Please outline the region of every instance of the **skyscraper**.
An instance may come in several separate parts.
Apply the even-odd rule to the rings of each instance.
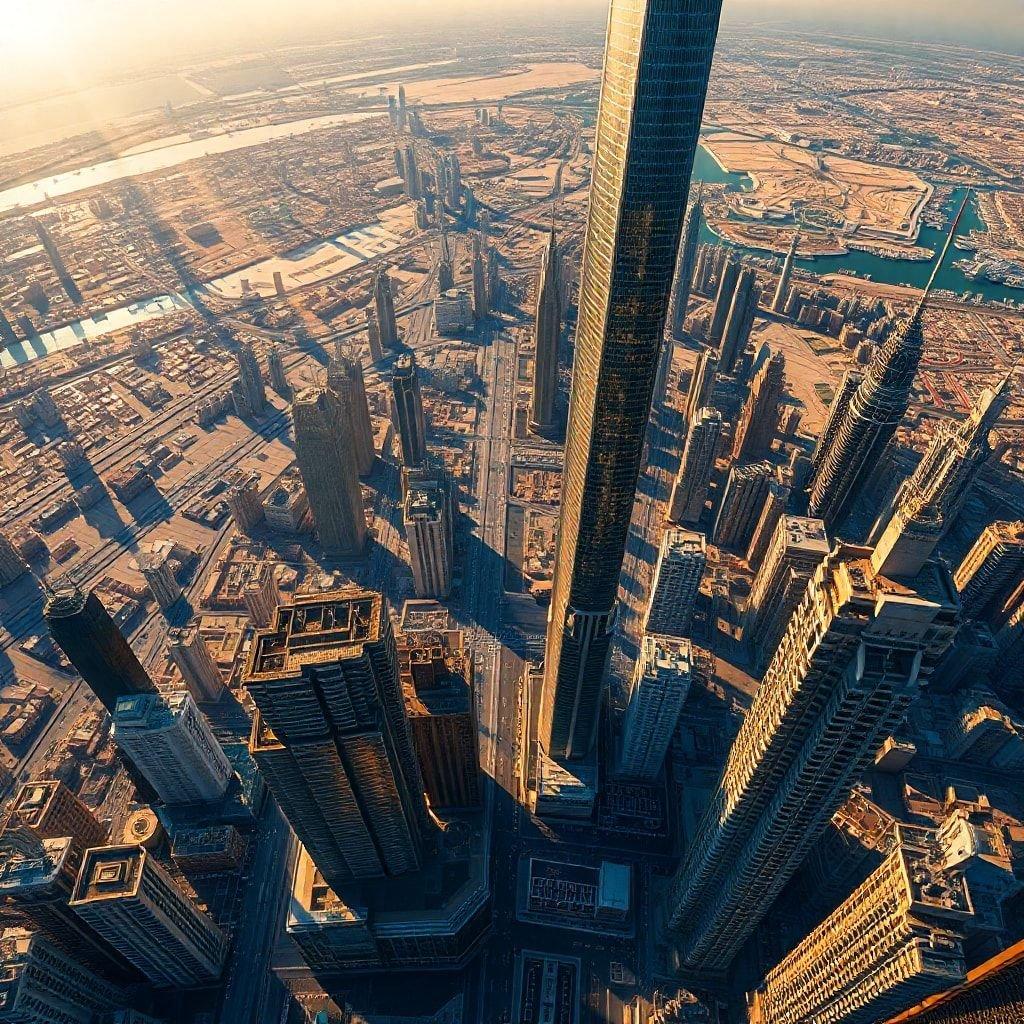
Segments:
[[[733,458],[740,462],[750,461],[768,454],[774,440],[779,417],[779,406],[786,388],[785,357],[780,350],[763,364],[754,378],[736,430],[733,449]]]
[[[816,466],[810,489],[810,512],[831,525],[839,525],[845,519],[907,411],[924,344],[922,322],[925,307],[938,272],[953,241],[970,193],[961,207],[925,290],[910,318],[894,331],[876,353],[863,380],[852,396],[827,450],[823,450]]]
[[[155,686],[128,643],[94,592],[85,593],[66,577],[59,577],[48,585],[44,616],[54,641],[66,655],[88,686],[109,712],[113,712],[119,697],[155,691]]]
[[[393,350],[398,346],[399,340],[392,281],[385,267],[381,267],[376,275],[374,283],[374,295],[376,311],[376,321],[378,325],[380,344],[384,350]],[[373,347],[371,339],[371,352]]]
[[[4,828],[25,828],[41,840],[69,837],[74,841],[78,857],[88,848],[101,845],[107,840],[107,829],[64,783],[56,780],[40,780],[25,783],[16,795]]]
[[[486,262],[480,235],[475,233],[472,244],[472,270],[474,315],[478,321],[487,317],[490,308],[489,299]]]
[[[823,831],[887,735],[901,722],[909,704],[953,636],[959,607],[952,581],[941,563],[929,563],[917,581],[896,583],[873,573],[869,548],[839,544],[819,566],[772,659],[727,760],[724,772],[674,881],[669,899],[669,926],[679,934],[679,958],[691,969],[725,971]]]
[[[769,463],[764,462],[748,466],[734,466],[730,472],[714,527],[714,543],[718,546],[745,552],[749,544],[774,479],[774,469]]]
[[[279,346],[275,343],[268,352],[267,357],[268,373],[271,385],[280,395],[285,396],[289,395],[291,391]]]
[[[716,410],[704,407],[691,420],[676,480],[674,484],[670,501],[669,517],[672,522],[692,524],[698,522],[703,514],[707,500],[710,482],[723,425],[721,414]]]
[[[624,777],[643,781],[654,781],[661,769],[691,684],[692,652],[689,639],[646,634],[642,637],[640,656],[636,664],[625,716],[619,770]]]
[[[367,336],[367,345],[370,356],[371,363],[375,364],[381,361],[384,355],[381,339],[380,323],[373,309],[367,308],[365,312],[365,325]]]
[[[227,945],[226,936],[207,914],[196,907],[164,867],[143,846],[125,845],[91,849],[86,853],[70,906],[154,985],[181,988],[203,985],[218,979],[222,971]]]
[[[658,559],[647,612],[643,628],[644,633],[681,637],[686,636],[706,564],[706,542],[703,534],[682,529],[666,529],[662,535]]]
[[[727,253],[718,275],[718,285],[713,309],[705,341],[713,351],[719,351],[724,337],[726,325],[733,303],[740,271],[740,264]]]
[[[251,535],[254,529],[264,522],[264,514],[259,486],[259,474],[257,473],[231,488],[227,493],[226,501],[236,526],[240,532]]]
[[[400,443],[403,463],[408,468],[421,466],[427,459],[426,426],[417,364],[413,353],[405,353],[395,361],[392,379],[393,403],[397,420],[396,425]]]
[[[777,481],[772,481],[746,551],[746,560],[749,567],[755,570],[760,566],[767,552],[779,522],[786,511],[791,492],[789,487]]]
[[[359,475],[364,478],[372,473],[376,457],[373,432],[361,361],[355,355],[345,353],[338,341],[334,355],[328,367],[327,378],[328,388],[338,396],[349,417],[348,438],[356,459]]]
[[[236,414],[241,418],[258,415],[263,411],[266,405],[266,390],[260,368],[251,343],[244,340],[239,343],[236,353],[236,359],[238,367],[238,377],[232,385],[232,395]]]
[[[604,678],[618,583],[635,492],[685,205],[721,10],[721,0],[695,0],[683,6],[663,0],[612,0],[597,128],[593,178],[581,282],[574,382],[567,434],[563,488],[539,721],[539,743],[551,758],[585,758],[593,745],[603,698]]]
[[[713,389],[718,367],[717,355],[710,348],[702,347],[698,355],[694,371],[691,380],[683,413],[685,422],[689,424],[700,410],[708,405]]]
[[[222,698],[226,689],[223,677],[198,626],[194,624],[169,630],[167,637],[168,652],[171,660],[178,669],[187,689],[197,703],[216,702]]]
[[[1024,521],[1010,522],[1000,521],[988,525],[956,569],[954,580],[960,594],[964,615],[986,623],[996,632],[1004,626],[1018,605],[1024,601]]]
[[[438,292],[441,296],[455,287],[454,268],[448,237],[446,230],[442,227],[439,233],[438,285]]]
[[[699,182],[697,194],[687,214],[678,255],[671,304],[671,334],[673,339],[681,340],[693,290],[693,285],[697,259],[697,253],[703,216],[703,182]]]
[[[353,557],[362,553],[366,539],[366,521],[358,475],[357,455],[351,437],[351,417],[334,391],[321,388],[307,388],[296,395],[292,405],[296,461],[302,477],[320,542],[325,551],[334,556]]]
[[[753,267],[744,267],[739,274],[723,330],[719,354],[719,366],[722,373],[732,373],[748,342],[760,300],[760,289],[757,283],[757,273]]]
[[[112,717],[114,739],[163,802],[169,805],[213,802],[224,796],[233,773],[231,765],[203,715],[188,692],[178,691],[164,697],[156,694],[135,695],[119,699]]]
[[[28,567],[24,560],[4,533],[0,532],[0,588],[5,587],[19,578],[28,571]]]
[[[852,397],[863,381],[863,374],[856,370],[847,370],[844,374],[839,389],[834,393],[826,422],[817,441],[811,457],[813,469],[817,469],[826,453],[830,451],[839,428],[847,412]]]
[[[794,261],[798,249],[800,238],[800,232],[796,230],[786,256],[772,303],[772,311],[779,315],[784,315],[789,293]]]
[[[562,306],[563,284],[561,272],[561,257],[553,224],[542,257],[538,281],[535,321],[535,354],[530,423],[531,429],[541,432],[551,431],[555,427],[559,380],[559,344],[561,335],[563,311]]]
[[[415,593],[418,598],[446,598],[451,590],[454,554],[453,546],[453,515],[451,495],[447,482],[438,474],[420,474],[412,474],[407,484],[403,508],[403,524],[410,551]]]
[[[350,589],[299,597],[279,608],[272,628],[258,632],[242,678],[259,712],[254,721],[249,749],[286,817],[329,885],[336,887],[356,878],[397,875],[418,869],[429,825],[420,770],[413,747],[399,676],[395,640],[381,595]]]
[[[928,450],[915,470],[901,485],[869,535],[868,543],[876,546],[874,558],[881,574],[898,577],[916,575],[960,513],[978,470],[990,456],[989,434],[1010,401],[1008,388],[1011,377],[1007,374],[996,390],[986,389],[967,420],[960,424],[941,423]]]

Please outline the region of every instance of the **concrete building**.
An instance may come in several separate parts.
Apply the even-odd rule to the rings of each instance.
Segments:
[[[213,983],[222,973],[227,944],[226,937],[208,915],[196,908],[167,871],[143,846],[124,845],[92,849],[86,853],[70,906],[131,963],[156,987],[186,988]]]
[[[392,351],[398,346],[399,338],[392,282],[386,268],[381,267],[376,275],[374,283],[374,296],[379,345],[383,351]],[[368,321],[368,331],[370,335],[371,356],[373,352],[373,332]],[[378,358],[372,360],[377,363]]]
[[[988,525],[956,569],[954,578],[966,616],[987,623],[994,633],[1005,626],[1013,612],[1024,600],[1024,521],[1009,522],[1000,521]]]
[[[561,256],[553,224],[542,255],[538,278],[534,328],[535,350],[530,417],[530,429],[543,433],[553,430],[556,426],[559,386],[559,349],[562,329],[564,284],[562,276]]]
[[[681,229],[721,11],[721,0],[698,0],[685,8],[613,3],[608,26],[609,59],[605,62],[580,289],[576,363],[565,448],[563,484],[538,731],[540,745],[550,758],[576,760],[591,756],[605,693],[605,671],[613,629],[617,592],[640,468]]]
[[[1024,767],[1024,725],[991,694],[967,692],[960,697],[954,718],[945,736],[946,751],[951,759],[968,761],[1007,771],[1021,771]]]
[[[381,337],[380,324],[374,309],[367,308],[365,312],[365,327],[367,338],[367,346],[370,357],[371,364],[379,363],[384,355]]]
[[[60,577],[48,584],[44,616],[54,641],[81,675],[86,684],[109,712],[113,712],[119,697],[156,691],[153,682],[95,593],[82,591],[66,577]]]
[[[264,512],[260,495],[258,474],[253,474],[243,482],[231,488],[226,495],[226,501],[234,522],[239,531],[249,535],[264,522]]]
[[[755,376],[737,426],[733,446],[733,459],[739,462],[749,462],[769,454],[774,441],[779,419],[779,407],[786,390],[785,357],[780,350],[762,364]]]
[[[711,400],[718,367],[717,355],[710,348],[702,347],[700,351],[690,383],[683,412],[685,422],[689,424],[700,410],[711,404]]]
[[[28,571],[27,564],[5,534],[0,531],[0,589],[14,582]]]
[[[694,606],[699,590],[707,560],[705,536],[701,533],[678,529],[666,529],[662,536],[652,589],[643,628],[644,633],[678,637],[687,636]]]
[[[787,303],[790,291],[793,267],[800,240],[800,232],[796,230],[785,259],[772,303],[772,311],[779,315],[785,315]]]
[[[812,578],[829,553],[830,547],[822,520],[786,515],[779,520],[763,562],[758,567],[751,585],[744,635],[751,645],[758,668],[763,669],[772,658],[794,612],[803,600]]]
[[[231,388],[232,398],[236,415],[243,418],[260,415],[266,407],[266,390],[259,364],[250,341],[241,341],[236,351],[236,358],[238,369],[238,376]]]
[[[754,530],[746,552],[746,560],[749,567],[756,571],[765,558],[779,522],[786,511],[791,492],[789,487],[774,481],[770,486],[762,511]]]
[[[295,457],[305,488],[320,543],[326,552],[335,557],[357,557],[364,551],[367,533],[366,519],[358,476],[359,469],[356,454],[345,442],[350,442],[351,418],[335,393],[327,388],[308,388],[296,395],[292,408],[295,437]]]
[[[392,378],[393,405],[401,448],[403,464],[407,467],[419,467],[427,460],[426,426],[417,363],[413,353],[405,353],[395,361]]]
[[[886,737],[902,722],[908,706],[951,641],[960,609],[954,587],[942,563],[930,563],[916,581],[898,583],[873,573],[870,548],[839,544],[818,568],[773,657],[729,755],[722,778],[674,880],[668,902],[668,923],[678,937],[677,960],[691,970],[725,971],[816,842]]]
[[[289,475],[271,489],[262,503],[262,509],[267,527],[274,532],[288,534],[300,533],[308,528],[307,520],[310,508],[308,494],[300,476]]]
[[[774,480],[774,469],[769,463],[759,463],[748,466],[734,466],[730,472],[714,527],[714,541],[717,546],[745,552],[750,542]]]
[[[448,483],[439,475],[416,474],[408,481],[403,507],[403,526],[410,551],[415,593],[418,598],[445,598],[450,592],[452,584],[454,552],[452,499]]]
[[[757,283],[757,273],[753,267],[744,267],[738,276],[736,286],[725,323],[719,349],[719,366],[722,373],[731,374],[748,343],[760,301],[760,290]]]
[[[242,595],[246,610],[253,624],[258,628],[267,628],[273,619],[281,597],[276,575],[272,566],[265,565],[255,579],[248,580],[243,586]]]
[[[124,697],[119,700],[112,717],[114,740],[125,752],[162,801],[169,805],[213,802],[223,796],[232,777],[232,767],[191,695],[185,692],[175,692],[164,697],[150,694]]]
[[[272,386],[277,393],[283,396],[289,396],[291,392],[279,345],[273,344],[269,350],[267,356],[268,375]]]
[[[440,293],[434,301],[434,319],[436,332],[442,336],[457,336],[470,329],[474,322],[473,305],[469,291],[452,286]]]
[[[443,212],[442,214],[442,225],[439,234],[438,281],[438,293],[440,297],[444,295],[455,287],[454,266],[447,233],[443,225]],[[439,198],[443,198],[447,173],[445,164],[439,158],[438,165],[438,192]]]
[[[625,716],[619,763],[619,774],[631,779],[653,781],[661,770],[691,684],[693,659],[690,640],[644,634],[634,674]]]
[[[182,587],[176,578],[182,563],[175,555],[174,542],[166,541],[141,552],[136,559],[139,570],[145,580],[150,592],[161,610],[168,611],[182,596]]]
[[[751,1024],[802,1024],[809,1021],[841,1021],[845,1024],[874,1024],[911,1007],[922,999],[963,981],[967,973],[961,939],[974,914],[972,898],[962,872],[946,869],[934,848],[935,838],[923,829],[901,826],[898,847],[840,907],[808,935],[767,977],[752,999]]]
[[[337,396],[343,407],[348,419],[348,429],[345,436],[345,443],[351,449],[356,462],[359,476],[366,477],[372,473],[376,458],[374,436],[361,361],[354,355],[343,351],[339,342],[328,366],[327,377],[328,388]]]
[[[171,629],[167,637],[168,652],[171,660],[178,669],[185,685],[194,700],[198,703],[219,702],[225,691],[224,679],[197,625],[193,624],[183,627]]]
[[[40,840],[71,837],[80,856],[87,848],[103,845],[107,838],[107,829],[63,782],[54,780],[39,780],[25,783],[15,797],[3,828],[27,829]]]
[[[723,426],[721,414],[716,410],[704,407],[691,419],[677,477],[673,487],[669,508],[669,519],[675,523],[693,524],[698,522],[704,512],[707,501],[711,479]]]
[[[279,608],[273,626],[256,634],[242,679],[258,709],[249,749],[286,817],[329,885],[335,890],[351,879],[403,874],[418,869],[430,832],[422,778],[412,741],[398,670],[397,650],[382,596],[367,591],[349,589],[299,597]]]
[[[705,338],[706,343],[714,352],[719,352],[724,338],[726,325],[735,296],[741,268],[740,264],[723,250],[724,261],[716,274],[718,283],[712,315]]]

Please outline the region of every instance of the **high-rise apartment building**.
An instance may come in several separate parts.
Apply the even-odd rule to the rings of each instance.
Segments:
[[[987,526],[955,571],[954,578],[966,616],[987,623],[995,633],[1004,626],[1018,606],[1024,602],[1024,521],[998,521]]]
[[[426,424],[417,364],[413,353],[405,353],[395,361],[392,379],[393,403],[403,463],[407,467],[419,467],[427,460]]]
[[[927,287],[912,314],[878,349],[863,380],[854,392],[844,413],[836,425],[831,443],[822,451],[810,487],[810,512],[830,525],[840,525],[847,516],[907,411],[924,344],[923,315],[936,276],[953,241],[968,198],[966,196]]]
[[[738,276],[722,335],[719,351],[719,366],[722,373],[732,373],[749,340],[760,300],[760,290],[757,283],[757,273],[753,267],[744,267]]]
[[[113,712],[119,697],[156,691],[153,682],[95,593],[82,591],[66,577],[59,577],[47,585],[47,598],[44,608],[44,616],[54,641],[65,654],[91,690],[109,712]]]
[[[114,725],[113,734],[116,743],[128,756],[162,801],[168,805],[213,802],[224,796],[233,773],[231,765],[205,719],[189,693],[181,691],[162,696],[153,694],[135,695],[119,699],[112,717]]]
[[[730,472],[714,527],[714,542],[717,546],[742,552],[746,551],[775,478],[773,467],[767,462],[746,466],[734,466]]]
[[[717,355],[710,348],[702,347],[698,355],[694,371],[691,379],[683,412],[685,422],[689,424],[700,410],[708,406],[713,390],[718,367]]]
[[[429,829],[422,778],[412,741],[399,675],[395,640],[381,595],[351,588],[297,598],[279,608],[272,628],[258,632],[242,678],[259,712],[254,721],[249,749],[289,822],[329,885],[337,887],[355,878],[400,874],[418,869]]]
[[[671,315],[671,336],[673,340],[681,340],[693,290],[700,233],[703,220],[703,182],[699,182],[697,193],[687,213],[677,260],[670,311]],[[705,403],[701,402],[697,407],[701,407]]]
[[[786,391],[785,355],[780,350],[764,363],[755,375],[736,430],[733,449],[733,459],[742,462],[751,461],[762,457],[770,452],[778,424],[780,403]]]
[[[231,488],[226,495],[226,502],[238,531],[249,535],[264,522],[264,513],[259,486],[259,474],[255,474]]]
[[[941,562],[929,563],[916,581],[894,582],[873,573],[869,548],[839,544],[819,566],[778,647],[731,750],[718,788],[712,797],[671,889],[668,914],[670,926],[679,936],[678,957],[689,969],[726,970],[819,837],[886,737],[901,722],[913,697],[953,637],[959,611],[953,583]]]
[[[604,675],[614,619],[616,596],[641,460],[686,200],[721,11],[721,0],[693,0],[682,6],[662,0],[613,0],[610,11],[580,294],[574,381],[565,451],[562,498],[539,718],[539,743],[550,758],[585,758],[593,747],[604,694]]]
[[[142,846],[126,845],[91,849],[85,855],[70,907],[155,986],[185,988],[208,984],[221,976],[227,945],[226,936],[207,914],[197,908],[159,861]]]
[[[14,582],[28,571],[28,567],[24,560],[5,534],[0,531],[0,589]]]
[[[741,266],[732,256],[723,250],[722,254],[725,259],[715,273],[718,283],[714,304],[705,340],[707,344],[712,350],[719,352],[724,338],[726,326],[735,297]]]
[[[780,482],[773,482],[770,486],[761,512],[746,551],[746,560],[749,567],[756,571],[761,564],[769,548],[779,522],[787,510],[791,489]]]
[[[648,607],[643,628],[645,633],[679,637],[687,636],[694,606],[699,590],[707,560],[704,534],[687,530],[669,528],[663,533]]]
[[[383,350],[393,350],[398,346],[399,340],[392,281],[386,268],[382,267],[375,276],[374,285],[374,297],[379,344]],[[373,349],[373,336],[371,331],[371,353]]]
[[[415,473],[408,478],[403,506],[403,525],[409,546],[415,593],[418,598],[445,598],[450,592],[452,583],[454,552],[452,498],[448,483],[440,474]]]
[[[40,780],[25,783],[16,795],[4,828],[25,828],[41,840],[71,837],[80,855],[85,849],[103,844],[107,837],[107,829],[84,803],[62,782],[55,780]]]
[[[542,256],[539,275],[535,319],[535,353],[530,422],[531,429],[541,432],[552,430],[556,424],[559,383],[559,344],[561,335],[563,312],[563,285],[561,267],[561,257],[553,225]]]
[[[312,387],[297,393],[292,405],[296,462],[300,471],[320,542],[325,551],[334,556],[353,557],[360,555],[365,547],[367,530],[356,454],[351,445],[351,418],[335,392],[328,389]]]
[[[636,665],[625,716],[619,770],[624,777],[652,782],[660,772],[690,687],[692,671],[692,651],[689,639],[645,634],[642,639],[640,655]]]
[[[922,999],[963,981],[967,973],[962,944],[963,928],[974,916],[973,902],[963,872],[947,868],[927,830],[901,826],[897,847],[854,893],[774,968],[754,995],[750,1024],[804,1024],[809,1021],[849,1024],[875,1024],[913,1006]]]
[[[670,501],[669,518],[673,523],[696,524],[704,513],[723,425],[721,414],[716,410],[704,407],[691,419],[677,477],[674,483]]]
[[[896,577],[916,575],[960,513],[978,470],[992,454],[988,436],[1010,401],[1008,388],[1011,377],[1007,375],[995,390],[986,389],[966,421],[959,424],[941,423],[929,448],[915,470],[903,483],[874,526],[867,541],[877,548],[874,555],[880,573]]]
[[[800,232],[796,230],[785,259],[772,303],[772,311],[780,316],[785,314],[791,283],[793,267],[800,240]]]
[[[236,353],[238,376],[232,385],[231,391],[236,415],[242,418],[259,415],[266,408],[266,390],[259,364],[251,343],[243,340],[238,346]]]
[[[374,437],[361,361],[353,355],[344,353],[339,343],[327,370],[327,386],[337,395],[347,414],[349,421],[349,428],[346,436],[355,458],[359,475],[364,478],[372,473],[376,457]]]
[[[183,591],[176,574],[181,564],[173,557],[171,544],[156,545],[151,549],[140,552],[136,559],[138,568],[158,606],[164,611],[168,610],[181,598]]]
[[[267,356],[268,375],[272,386],[279,394],[285,396],[290,394],[290,388],[279,345],[275,344],[269,350]]]
[[[762,669],[772,657],[792,615],[803,599],[813,575],[829,553],[830,548],[823,521],[815,519],[784,515],[778,523],[763,561],[757,566],[748,601],[745,636],[751,643],[758,668]]]
[[[215,661],[197,625],[193,624],[183,627],[168,630],[167,643],[170,659],[180,672],[184,685],[197,703],[213,703],[220,700],[226,689],[222,673]]]

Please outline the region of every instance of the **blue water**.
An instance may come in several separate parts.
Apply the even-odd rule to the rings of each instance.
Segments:
[[[896,260],[857,251],[841,257],[824,257],[813,260],[796,260],[797,265],[808,272],[822,276],[843,271],[886,284],[924,287],[931,273],[931,264],[927,262]],[[947,259],[947,264],[937,277],[937,287],[962,295],[976,295],[991,301],[1024,302],[1024,290],[1010,288],[982,280],[971,280],[950,264],[968,255],[954,248]],[[746,175],[724,172],[704,148],[699,147],[692,177],[712,183],[732,184],[740,188],[749,188],[752,180]],[[978,213],[976,199],[972,199],[961,222],[957,237],[967,235],[973,230],[984,231],[984,224]],[[938,252],[946,237],[942,230],[922,225],[918,244]],[[959,206],[965,191],[957,188],[949,201],[950,212]],[[705,224],[702,228],[702,241],[722,243],[722,239],[709,230]],[[738,246],[731,246],[741,251],[765,257],[765,252]]]

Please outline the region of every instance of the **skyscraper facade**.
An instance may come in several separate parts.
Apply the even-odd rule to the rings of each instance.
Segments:
[[[479,321],[487,317],[490,308],[488,289],[486,259],[480,235],[473,235],[472,249],[473,253],[472,259],[473,305],[475,318]]]
[[[774,480],[774,470],[770,463],[763,462],[748,466],[734,466],[730,472],[714,527],[714,541],[717,546],[745,552],[750,542]]]
[[[767,552],[779,522],[786,511],[791,493],[791,488],[775,480],[770,486],[761,512],[746,551],[746,559],[748,566],[754,569],[760,566]]]
[[[772,303],[772,311],[779,315],[784,315],[790,289],[793,267],[800,239],[800,234],[798,230],[794,235],[785,259]]]
[[[399,340],[392,281],[386,269],[382,267],[377,273],[374,283],[374,297],[380,344],[384,350],[393,350],[397,347]],[[373,347],[371,340],[371,353]]]
[[[403,524],[410,551],[415,593],[418,598],[446,598],[451,590],[454,557],[452,500],[447,481],[437,475],[415,474],[408,480],[403,508]]]
[[[767,455],[774,440],[779,417],[779,405],[785,393],[786,380],[784,355],[780,350],[763,364],[755,376],[736,431],[733,449],[733,459],[744,463]]]
[[[167,638],[168,653],[171,660],[178,669],[186,688],[197,703],[212,703],[220,700],[226,689],[223,675],[197,625],[194,624],[169,630]]]
[[[349,427],[347,437],[356,460],[359,475],[364,478],[372,473],[376,457],[374,437],[361,361],[353,355],[343,352],[339,342],[327,371],[327,387],[337,395],[348,415]]]
[[[690,423],[677,477],[673,487],[670,502],[669,517],[672,522],[691,524],[698,522],[704,512],[723,425],[721,414],[716,410],[705,407],[694,416]]]
[[[63,782],[55,780],[40,780],[25,783],[16,795],[4,828],[28,828],[39,840],[71,837],[80,856],[87,848],[102,845],[107,839],[107,829],[92,812]]]
[[[443,227],[439,233],[438,287],[438,292],[442,295],[455,287],[454,267],[447,233]]]
[[[66,655],[91,690],[109,712],[113,712],[119,697],[142,693],[155,692],[156,688],[127,641],[94,592],[84,592],[65,577],[60,577],[49,585],[44,616],[54,641]]]
[[[732,373],[749,340],[760,300],[760,290],[757,283],[757,273],[753,267],[744,267],[739,273],[726,320],[723,328],[719,352],[719,366],[722,373]]]
[[[581,286],[574,383],[566,442],[562,497],[539,722],[539,742],[551,758],[585,758],[593,746],[603,699],[604,677],[619,577],[635,493],[686,200],[721,11],[721,0],[690,0],[684,5],[663,0],[613,0],[610,12]]]
[[[839,544],[819,566],[774,655],[731,750],[721,779],[672,886],[668,913],[670,926],[679,936],[678,958],[690,969],[725,971],[815,843],[886,736],[902,721],[908,705],[951,640],[958,617],[958,603],[951,579],[941,563],[930,563],[913,586],[875,575],[870,564],[871,549]]]
[[[236,359],[238,367],[238,376],[232,386],[232,394],[236,415],[242,417],[259,415],[266,406],[266,389],[257,358],[250,342],[241,341],[236,351]]]
[[[300,471],[320,542],[326,553],[338,557],[357,557],[365,547],[367,528],[358,473],[357,457],[351,439],[351,418],[335,391],[314,387],[305,389],[296,395],[292,405],[296,462]]]
[[[739,263],[729,255],[727,255],[717,274],[718,284],[713,308],[705,340],[709,347],[718,352],[721,347],[727,323],[734,300],[741,267]]]
[[[370,356],[371,363],[375,364],[381,361],[384,356],[381,337],[380,323],[374,310],[367,307],[365,314],[365,326],[367,337],[367,346]]]
[[[259,712],[254,721],[249,749],[286,817],[329,885],[338,887],[353,879],[400,874],[418,869],[429,825],[420,770],[413,747],[399,675],[395,640],[381,595],[350,588],[302,597],[279,608],[272,628],[258,632],[242,678]]]
[[[698,355],[693,375],[691,379],[683,412],[685,422],[689,424],[700,410],[709,405],[713,390],[718,367],[717,355],[710,348],[702,347]]]
[[[705,537],[702,533],[678,529],[666,529],[662,536],[651,594],[643,628],[645,633],[680,637],[687,636],[694,605],[698,594],[707,559]]]
[[[539,274],[535,321],[535,353],[530,425],[533,430],[543,432],[552,430],[556,424],[559,377],[559,345],[561,334],[563,311],[562,307],[563,285],[561,270],[561,257],[553,225],[543,255]]]
[[[394,408],[397,419],[396,425],[401,449],[403,464],[409,468],[421,466],[427,459],[426,427],[418,368],[413,353],[405,353],[395,361],[392,379],[392,387]]]
[[[1015,610],[1024,600],[1024,521],[999,521],[988,525],[957,567],[954,577],[965,615],[988,624],[994,632],[1002,628]]]
[[[813,469],[817,469],[826,453],[831,450],[838,430],[844,419],[852,398],[864,379],[864,374],[856,370],[847,370],[843,376],[839,389],[834,392],[825,424],[817,441],[811,457]]]
[[[671,303],[671,335],[674,340],[681,340],[692,296],[701,226],[703,221],[703,182],[699,182],[696,196],[687,214],[678,256]]]

